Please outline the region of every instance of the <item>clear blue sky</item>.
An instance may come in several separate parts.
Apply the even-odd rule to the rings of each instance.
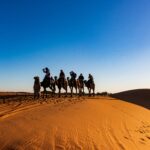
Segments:
[[[96,91],[103,91],[116,92],[129,89],[140,88],[150,88],[150,0],[12,0],[1,0],[0,3],[0,91],[32,91],[33,81],[33,75],[39,75],[42,81],[44,75],[42,72],[42,68],[46,66],[50,68],[52,75],[58,75],[60,69],[64,69],[67,75],[69,75],[69,71],[74,70],[78,74],[82,72],[85,76],[86,79],[89,73],[93,74],[96,84]]]

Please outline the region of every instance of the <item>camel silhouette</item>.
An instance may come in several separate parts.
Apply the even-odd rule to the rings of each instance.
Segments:
[[[55,81],[55,85],[58,87],[59,93],[59,98],[61,95],[61,91],[62,87],[66,92],[66,95],[64,96],[67,96],[67,88],[68,84],[66,79],[63,80],[62,78],[57,78],[57,76],[54,77]]]
[[[68,84],[70,88],[71,94],[71,98],[73,95],[73,90],[75,87],[76,93],[77,95],[77,92],[78,84],[76,79],[72,79],[71,77],[71,80],[68,76],[67,78]]]
[[[89,94],[90,97],[91,95],[91,89],[93,92],[92,94],[94,97],[95,93],[95,83],[93,81],[93,83],[88,80],[89,81],[85,80],[84,79],[84,83],[88,90]]]
[[[47,94],[48,94],[46,89],[49,88],[52,92],[52,97],[53,95],[54,94],[56,89],[55,90],[55,85],[52,79],[50,78],[46,78],[42,81],[44,82],[41,82],[41,86],[42,86],[44,90],[43,95],[43,99],[45,96],[45,94],[47,99]]]
[[[34,84],[33,88],[34,92],[34,99],[39,98],[40,98],[40,91],[41,87],[40,80],[38,76],[35,76],[34,79]]]

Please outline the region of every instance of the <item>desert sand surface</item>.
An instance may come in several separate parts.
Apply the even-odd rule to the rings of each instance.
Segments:
[[[49,98],[45,100],[32,100],[31,97],[26,97],[23,101],[21,98],[3,103],[0,104],[0,149],[3,150],[150,150],[150,111],[145,107],[121,100],[109,97],[104,97],[96,96],[94,97],[77,97],[69,98],[71,97],[63,98],[65,97],[57,98]]]

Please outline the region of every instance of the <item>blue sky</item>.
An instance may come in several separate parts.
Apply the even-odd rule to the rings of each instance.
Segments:
[[[93,74],[96,84],[96,91],[103,91],[116,92],[129,89],[142,88],[150,88],[150,32],[150,0],[66,0],[12,0],[6,0],[4,1],[0,1],[0,91],[32,91],[33,81],[33,75],[39,75],[42,81],[44,75],[42,72],[42,68],[46,66],[50,68],[52,75],[58,75],[60,69],[64,69],[68,77],[69,71],[74,70],[78,74],[82,72],[85,76],[86,79],[89,73]]]

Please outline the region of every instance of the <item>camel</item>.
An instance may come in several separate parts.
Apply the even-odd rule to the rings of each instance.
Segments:
[[[46,94],[46,99],[47,97],[47,92],[46,88],[49,88],[52,92],[52,97],[55,92],[55,87],[54,80],[51,78],[47,78],[42,81],[44,82],[41,82],[41,86],[42,86],[44,90],[43,95],[43,99]]]
[[[54,77],[55,81],[55,85],[57,85],[59,92],[59,98],[61,94],[61,90],[62,88],[66,91],[66,95],[64,96],[67,96],[67,89],[68,83],[66,79],[64,79],[64,80],[60,78],[58,80],[57,76]]]
[[[84,81],[83,81],[79,79],[77,79],[77,85],[79,92],[79,96],[84,95]]]
[[[75,88],[76,92],[77,95],[78,83],[76,79],[72,79],[71,77],[71,80],[68,76],[67,78],[68,84],[70,88],[71,94],[71,98],[73,95],[73,88]]]
[[[91,90],[93,90],[93,94],[92,94],[94,97],[95,93],[95,83],[94,82],[92,83],[88,80],[89,81],[85,80],[84,79],[84,83],[87,88],[89,92],[89,96],[91,96]]]
[[[34,84],[33,88],[34,92],[34,99],[38,98],[39,100],[40,96],[40,91],[41,87],[40,80],[38,76],[35,76],[34,79]]]

